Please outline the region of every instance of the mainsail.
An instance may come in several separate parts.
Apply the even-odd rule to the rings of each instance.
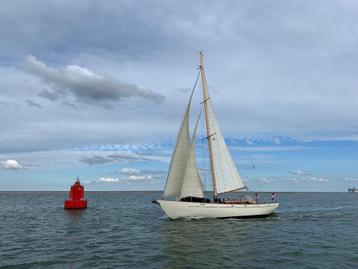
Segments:
[[[196,126],[193,136],[193,142],[190,144],[189,131],[189,121],[190,107],[193,94],[195,88],[194,88],[185,112],[184,117],[177,137],[176,146],[172,158],[167,178],[167,180],[163,196],[168,197],[182,198],[187,196],[204,197],[203,192],[203,188],[195,161],[195,136]]]
[[[202,80],[203,100],[205,112],[206,125],[211,167],[211,175],[213,183],[213,189],[214,197],[218,194],[232,191],[244,188],[245,186],[240,177],[234,162],[229,151],[228,150],[223,136],[215,118],[207,88],[204,68],[203,55],[200,51],[200,67],[199,65]]]
[[[225,142],[225,141],[215,117],[210,99],[209,98],[207,106],[209,121],[209,129],[210,137],[207,139],[211,139],[211,143],[213,151],[213,162],[214,170],[216,181],[216,191],[218,194],[236,190],[246,187],[241,179],[235,164]]]

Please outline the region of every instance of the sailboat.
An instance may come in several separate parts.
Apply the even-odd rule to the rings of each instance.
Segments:
[[[209,151],[213,198],[212,200],[205,198],[205,191],[196,162],[195,139],[199,118],[197,121],[190,140],[189,123],[190,109],[195,86],[192,92],[177,136],[175,148],[172,156],[165,186],[164,192],[161,199],[155,201],[170,219],[189,218],[232,218],[255,217],[263,217],[272,214],[274,210],[278,208],[279,203],[273,201],[269,203],[259,203],[254,200],[248,201],[242,201],[241,199],[231,200],[222,200],[219,196],[228,193],[243,190],[247,188],[241,178],[234,162],[225,142],[224,137],[215,118],[211,101],[208,93],[204,67],[203,53],[200,51],[200,59],[199,72],[196,83],[201,75],[202,91],[207,140]]]

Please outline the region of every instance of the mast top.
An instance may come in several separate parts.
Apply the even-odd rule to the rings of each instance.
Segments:
[[[200,58],[200,62],[199,67],[200,69],[204,67],[204,64],[203,57],[204,59],[203,52],[201,49],[199,52]]]

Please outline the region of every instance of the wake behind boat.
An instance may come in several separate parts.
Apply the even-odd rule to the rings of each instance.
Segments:
[[[207,89],[203,60],[203,55],[200,51],[200,63],[199,67],[202,85],[202,91],[206,131],[209,151],[210,163],[210,168],[213,191],[213,200],[211,201],[204,196],[204,188],[196,165],[195,144],[196,131],[199,122],[200,114],[196,123],[191,140],[189,132],[189,124],[190,108],[195,86],[189,99],[177,137],[176,144],[172,157],[165,187],[162,199],[153,202],[159,204],[169,218],[173,219],[184,218],[228,218],[251,217],[262,217],[270,215],[280,205],[276,202],[268,203],[258,203],[257,199],[239,199],[233,200],[229,199],[225,200],[220,196],[235,191],[247,189],[241,178],[226,144],[214,114],[210,98]]]

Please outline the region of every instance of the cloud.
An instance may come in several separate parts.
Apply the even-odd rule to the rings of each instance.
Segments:
[[[151,180],[152,178],[152,176],[150,175],[146,176],[134,175],[129,175],[131,176],[121,178],[105,177],[101,177],[95,180],[94,183],[123,183],[133,181],[138,181]]]
[[[38,103],[37,103],[34,101],[29,99],[25,101],[30,107],[35,107],[41,109],[42,109],[42,106]]]
[[[102,155],[96,154],[95,155],[83,156],[79,158],[79,161],[90,165],[96,165],[113,162],[118,162],[139,161],[157,161],[159,160],[154,157],[146,157],[134,152],[128,151],[129,152],[110,153],[108,154],[102,153]],[[137,172],[135,171],[141,172],[139,170],[131,168],[123,168],[121,172],[124,174],[129,174]]]
[[[328,182],[328,179],[323,177],[317,177],[311,176],[313,177],[308,177],[308,179],[306,180],[313,182]]]
[[[87,157],[82,157],[78,160],[89,165],[93,165],[102,164],[110,162],[113,162],[113,160],[100,156],[96,155]]]
[[[298,175],[302,176],[309,175],[311,174],[307,172],[299,169],[297,169],[290,172],[290,173],[294,175]]]
[[[281,142],[280,138],[276,137],[273,138],[273,143],[279,145],[281,144]]]
[[[106,177],[102,177],[100,178],[99,178],[95,181],[98,182],[105,182],[109,183],[107,182],[111,183],[116,182],[120,182],[121,180],[117,178]]]
[[[178,88],[175,90],[181,93],[186,94],[187,94],[191,92],[192,90],[192,89],[188,87],[184,87],[182,88]]]
[[[344,177],[343,180],[349,182],[358,182],[358,178],[350,177]]]
[[[269,178],[259,178],[258,180],[263,183],[269,183],[273,182],[273,179]]]
[[[18,107],[18,105],[14,103],[8,102],[7,102],[0,100],[0,104],[5,106]]]
[[[138,176],[132,175],[128,177],[128,180],[134,181],[147,180],[153,179],[152,178],[152,176],[151,175],[145,176]]]
[[[117,153],[108,155],[108,157],[118,161],[124,161],[137,160],[154,161],[155,159],[150,157],[146,157],[136,153],[130,152],[126,152],[124,153]]]
[[[292,181],[297,183],[302,182],[310,182],[325,183],[329,181],[327,178],[323,177],[310,176],[310,177],[293,178],[291,179]]]
[[[295,151],[301,151],[305,150],[310,149],[309,147],[305,146],[255,146],[245,147],[231,146],[230,150],[234,150],[248,152],[276,152]]]
[[[141,171],[139,169],[129,168],[123,168],[119,171],[123,174],[128,174],[130,175],[135,174],[139,174]]]
[[[22,166],[15,160],[8,159],[10,160],[2,161],[1,162],[1,163],[3,167],[3,168],[8,169],[20,169],[24,167]]]
[[[78,159],[90,165],[106,163],[131,167],[138,159],[139,176],[155,175],[142,169],[150,166],[140,164],[145,156],[164,161],[155,168],[166,170],[168,161],[187,100],[188,93],[179,93],[190,89],[195,78],[198,61],[195,50],[205,44],[205,60],[208,82],[216,115],[226,139],[239,133],[251,135],[255,139],[247,139],[248,154],[235,154],[234,158],[240,166],[244,158],[245,164],[254,159],[258,169],[247,169],[248,176],[257,172],[257,177],[272,177],[284,169],[288,183],[291,177],[301,178],[306,176],[286,173],[296,168],[309,169],[311,163],[322,175],[325,167],[317,162],[337,160],[337,173],[342,170],[342,176],[354,176],[354,164],[341,166],[338,161],[353,161],[356,143],[310,142],[285,140],[283,136],[311,139],[351,140],[358,141],[358,107],[356,70],[358,69],[357,30],[357,1],[301,1],[291,0],[280,2],[269,0],[259,9],[256,1],[217,2],[194,1],[189,9],[179,1],[143,1],[140,6],[132,1],[105,1],[67,4],[63,1],[49,1],[44,5],[29,1],[6,1],[0,10],[0,31],[4,37],[0,43],[0,144],[1,160],[15,159],[22,165],[35,162],[45,169],[71,163],[66,171],[77,170]],[[84,146],[124,143],[135,144],[150,140],[157,141],[163,140],[168,148],[162,151],[135,149],[136,154],[109,157],[109,150],[57,154],[58,151]],[[122,89],[129,87],[127,82],[133,82],[137,88],[148,88],[167,97],[159,107],[135,94],[125,99]],[[103,176],[125,178],[125,174],[102,174],[105,167],[90,167],[93,179]],[[119,95],[107,94],[108,84],[121,86]],[[43,111],[25,104],[24,100],[36,100],[44,107]],[[193,108],[201,102],[200,91],[196,91],[193,101]],[[28,177],[41,184],[36,173]],[[264,166],[275,162],[282,162],[282,166]],[[37,151],[43,151],[44,158],[40,162]],[[204,11],[207,16],[197,16],[198,11]],[[267,140],[255,140],[262,134]],[[98,93],[105,96],[101,99],[94,96]],[[251,154],[251,151],[262,151],[262,154]],[[23,67],[18,65],[24,60],[26,74]],[[31,53],[38,57],[24,57]],[[26,159],[19,155],[26,151]],[[332,147],[325,150],[319,150],[324,146]],[[306,151],[308,145],[314,150]],[[13,107],[10,102],[20,107]]]
[[[57,91],[53,90],[55,91],[50,91],[45,89],[45,90],[42,91],[37,95],[43,98],[47,99],[51,101],[56,101],[60,99],[61,98],[61,94]]]
[[[300,182],[319,182],[323,183],[324,182],[328,182],[328,179],[325,177],[313,175],[312,173],[299,169],[298,169],[291,171],[290,174],[298,176],[298,178],[292,178],[291,180],[297,183]]]
[[[116,177],[107,176],[101,177],[91,182],[94,183],[113,183],[124,184],[124,185],[136,182],[144,181],[148,183],[151,183],[155,181],[157,182],[162,181],[165,177],[166,172],[161,170],[142,170],[134,168],[128,168],[126,167],[121,169],[121,170],[117,172],[120,176]]]
[[[24,67],[27,72],[38,77],[45,83],[52,87],[52,91],[46,90],[39,93],[39,96],[46,98],[53,101],[66,97],[68,95],[72,96],[79,101],[88,104],[103,105],[112,102],[119,101],[122,99],[133,97],[138,97],[149,100],[157,104],[161,103],[165,97],[150,90],[141,88],[134,84],[121,81],[115,78],[108,76],[101,76],[85,68],[75,65],[69,65],[64,68],[53,68],[38,60],[34,56],[30,55],[25,58]],[[61,96],[58,91],[63,91]]]

